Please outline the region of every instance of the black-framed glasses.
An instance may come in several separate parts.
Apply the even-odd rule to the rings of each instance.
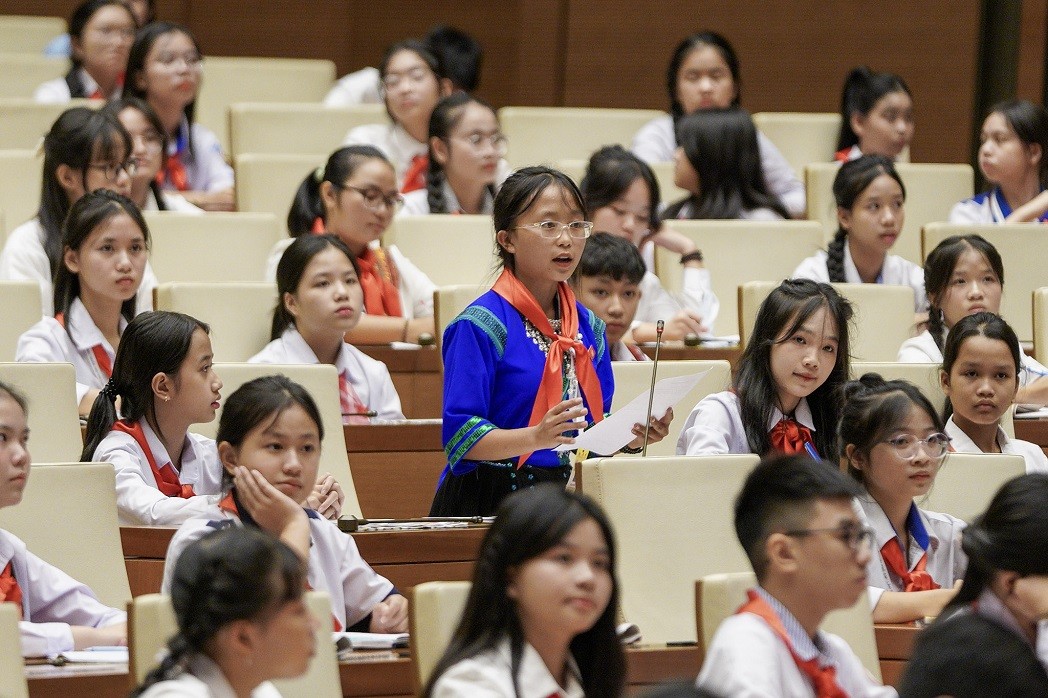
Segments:
[[[89,164],[87,168],[101,170],[108,182],[116,182],[121,171],[126,173],[129,177],[133,177],[137,171],[138,165],[136,160],[132,158],[121,163]]]
[[[882,441],[891,446],[899,457],[905,459],[910,459],[916,456],[920,448],[928,457],[936,459],[944,457],[948,450],[951,438],[943,433],[933,433],[923,439],[919,438],[912,434],[902,434]]]
[[[594,226],[593,222],[585,221],[575,221],[565,224],[555,221],[549,220],[545,220],[540,222],[518,226],[515,227],[527,229],[547,239],[556,239],[560,237],[563,231],[567,231],[570,237],[576,239],[585,239],[589,237]]]
[[[841,527],[806,529],[801,529],[786,531],[785,535],[796,537],[805,537],[818,533],[829,533],[843,542],[856,554],[872,549],[876,534],[874,528],[849,526],[850,527]]]
[[[396,193],[385,196],[379,189],[373,188],[361,188],[349,185],[336,185],[341,189],[348,189],[357,192],[362,196],[364,203],[369,209],[379,211],[384,206],[389,210],[394,213],[398,211],[404,203],[403,195]]]

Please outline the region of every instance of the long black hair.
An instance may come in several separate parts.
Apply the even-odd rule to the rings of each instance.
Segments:
[[[108,101],[101,111],[111,115],[119,121],[119,114],[125,109],[133,109],[139,112],[156,132],[161,140],[161,171],[168,160],[168,152],[169,136],[155,111],[147,102],[140,98],[129,96],[122,96],[121,98]],[[149,184],[149,188],[160,211],[168,210],[159,184],[154,178]]]
[[[837,208],[851,211],[859,197],[873,181],[882,175],[888,175],[898,183],[902,191],[903,201],[906,195],[905,187],[892,162],[889,158],[879,155],[864,155],[859,158],[842,164],[835,177],[833,185],[833,192]],[[833,241],[827,246],[827,268],[831,282],[842,283],[846,281],[844,268],[845,246],[847,242],[847,230],[839,223]]]
[[[353,145],[340,148],[332,153],[323,167],[310,172],[301,183],[296,191],[287,218],[287,226],[292,237],[296,237],[312,232],[316,219],[326,222],[326,216],[320,190],[324,181],[329,182],[337,188],[341,188],[359,166],[372,159],[377,159],[390,164],[385,155],[375,147],[367,145]]]
[[[497,254],[503,266],[511,271],[515,271],[514,255],[503,247],[497,240],[498,231],[510,231],[516,227],[517,220],[538,198],[547,187],[558,186],[581,211],[585,211],[582,195],[578,187],[572,179],[558,170],[544,166],[524,167],[508,177],[502,185],[494,201],[493,220],[496,237],[495,245]]]
[[[662,219],[676,218],[687,205],[691,208],[690,219],[738,219],[747,211],[762,208],[771,209],[785,219],[789,219],[789,213],[779,198],[768,189],[762,166],[757,131],[748,112],[738,107],[731,107],[724,109],[705,109],[680,119],[677,129],[677,140],[698,178],[699,192],[668,206]]]
[[[900,92],[912,97],[910,90],[903,79],[897,75],[885,72],[879,73],[873,72],[866,66],[859,66],[850,71],[845,80],[842,90],[840,113],[841,121],[837,147],[838,151],[849,148],[859,143],[859,139],[851,125],[851,119],[854,115],[867,116],[881,98],[888,94]]]
[[[304,592],[306,577],[305,565],[288,546],[276,538],[254,527],[229,527],[209,534],[186,547],[175,564],[170,595],[179,630],[167,643],[168,654],[131,695],[136,698],[154,684],[177,677],[194,654],[207,654],[212,640],[225,625],[238,620],[261,620],[275,613],[285,604],[300,600]]]
[[[651,167],[637,156],[620,145],[612,145],[600,148],[589,159],[580,187],[585,205],[587,216],[592,217],[595,211],[610,205],[623,196],[633,183],[639,179],[644,181],[649,191],[649,209],[648,226],[651,231],[659,230],[660,222],[658,211],[661,197],[658,181]]]
[[[943,360],[941,368],[948,382],[952,374],[952,369],[966,340],[974,336],[980,336],[1004,342],[1014,363],[1016,388],[1019,384],[1019,375],[1021,368],[1021,358],[1019,341],[1015,332],[1001,317],[991,312],[981,312],[967,316],[956,323],[950,330],[943,349]],[[952,401],[947,397],[944,407],[943,420],[948,419],[953,413]]]
[[[81,41],[86,26],[97,12],[106,6],[116,6],[126,11],[131,19],[132,28],[137,28],[137,23],[126,2],[122,0],[87,0],[76,7],[69,21],[69,35],[71,40]],[[73,50],[71,57],[71,68],[64,78],[69,90],[71,99],[85,98],[89,97],[78,70],[83,67],[83,63]]]
[[[670,111],[675,125],[686,115],[677,95],[677,87],[680,69],[685,60],[695,49],[706,46],[716,50],[728,66],[735,88],[735,96],[730,106],[740,105],[741,89],[741,76],[738,58],[729,41],[718,32],[704,31],[686,37],[676,46],[667,70],[667,86],[670,103]]]
[[[779,402],[778,393],[771,367],[771,350],[774,345],[785,342],[818,310],[825,308],[836,324],[838,343],[835,365],[824,383],[814,390],[807,399],[816,431],[814,438],[816,447],[823,458],[839,453],[837,437],[837,423],[842,407],[841,389],[848,379],[850,362],[849,349],[849,324],[853,313],[851,304],[830,285],[806,279],[790,279],[782,282],[762,303],[758,312],[752,336],[748,341],[733,381],[733,388],[738,397],[742,421],[751,453],[763,456],[772,448],[767,427]]]
[[[571,640],[570,651],[579,668],[584,695],[593,697],[620,696],[625,685],[625,655],[614,631],[618,602],[618,584],[615,572],[615,541],[609,520],[599,506],[587,496],[568,492],[555,484],[542,484],[521,490],[506,498],[499,507],[495,521],[485,537],[474,570],[473,584],[460,622],[447,649],[435,668],[422,695],[428,697],[442,674],[458,662],[497,648],[507,637],[510,643],[511,669],[516,694],[520,693],[517,675],[526,640],[514,602],[507,594],[511,571],[557,545],[581,522],[591,518],[599,526],[608,549],[612,587],[610,600],[595,624]]]
[[[449,142],[451,134],[461,120],[469,104],[477,104],[495,114],[490,105],[467,92],[457,91],[439,101],[430,116],[428,131],[430,141],[435,138],[444,142],[446,147],[450,147]],[[443,186],[447,179],[443,166],[437,161],[431,142],[429,146],[428,168],[426,179],[427,202],[431,214],[453,213],[449,209],[444,193]],[[495,184],[488,184],[486,188],[493,199],[495,195]]]
[[[994,245],[978,234],[967,234],[946,237],[929,253],[924,264],[924,275],[925,287],[929,302],[928,330],[940,351],[944,348],[945,337],[947,330],[945,318],[942,308],[944,294],[948,292],[955,268],[961,256],[970,249],[983,255],[1003,289],[1004,281],[1004,271],[1002,258]]]
[[[296,325],[294,318],[288,310],[284,301],[285,294],[296,294],[303,275],[310,261],[318,254],[329,248],[334,248],[343,253],[349,260],[355,273],[359,276],[360,272],[357,259],[343,242],[335,235],[325,234],[323,235],[305,235],[295,238],[282,255],[276,270],[277,299],[271,327],[271,341],[279,338],[288,327]]]

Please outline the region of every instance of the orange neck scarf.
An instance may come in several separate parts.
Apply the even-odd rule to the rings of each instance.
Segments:
[[[563,359],[565,351],[573,351],[575,358],[575,369],[580,389],[585,399],[586,406],[595,423],[603,420],[603,400],[601,386],[593,364],[593,351],[576,338],[579,330],[579,319],[575,297],[567,283],[558,283],[558,302],[561,320],[561,333],[557,334],[537,301],[519,279],[508,269],[504,269],[492,289],[508,302],[551,342],[541,380],[529,421],[529,427],[538,424],[548,411],[563,400]],[[519,458],[517,467],[522,467],[533,453],[525,453]]]
[[[93,355],[99,368],[107,379],[112,377],[112,364],[107,352],[102,344],[92,346],[91,350]],[[55,316],[56,321],[65,329],[65,318],[63,313],[57,313]]]
[[[893,538],[885,543],[880,552],[883,560],[890,571],[902,580],[905,592],[933,590],[941,588],[926,570],[927,560],[927,552],[924,552],[912,571],[907,570],[907,566],[900,546],[897,539]]]
[[[165,182],[169,182],[179,191],[185,191],[189,189],[188,176],[185,166],[181,160],[179,152],[168,155],[168,156],[163,166],[156,176],[156,181],[159,186],[163,186]]]
[[[22,592],[18,583],[13,574],[12,562],[9,562],[0,573],[0,602],[10,602],[18,605],[20,612],[22,601]]]
[[[750,613],[759,617],[767,623],[775,634],[786,646],[799,670],[811,680],[817,698],[849,698],[836,681],[836,671],[833,666],[821,667],[817,657],[809,660],[803,660],[797,654],[789,638],[782,621],[769,604],[752,589],[747,591],[748,601],[740,607],[736,613]]]
[[[159,467],[146,439],[143,428],[139,422],[129,423],[121,420],[114,423],[113,430],[130,435],[134,439],[145,454],[158,488],[162,493],[169,497],[189,498],[196,495],[191,485],[183,484],[179,481],[178,474],[170,462]]]
[[[777,451],[787,454],[805,454],[805,443],[813,443],[811,431],[806,427],[795,420],[784,416],[772,429],[769,434],[772,447]]]
[[[404,175],[401,193],[407,193],[425,188],[426,184],[425,175],[429,167],[429,159],[428,155],[415,155]]]

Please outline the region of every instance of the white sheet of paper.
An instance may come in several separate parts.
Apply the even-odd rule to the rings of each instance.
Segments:
[[[613,454],[634,439],[632,428],[635,423],[645,424],[648,420],[648,409],[649,391],[645,390],[624,406],[597,424],[576,436],[575,443],[557,446],[554,451],[585,449],[597,454]],[[677,404],[687,393],[691,391],[708,372],[708,369],[695,374],[666,378],[656,382],[650,415],[661,418],[669,408]]]

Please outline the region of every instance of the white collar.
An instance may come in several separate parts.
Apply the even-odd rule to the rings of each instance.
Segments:
[[[955,422],[952,415],[947,421],[945,428],[946,433],[951,439],[951,445],[955,452],[966,453],[984,453],[975,443]],[[996,442],[1004,454],[1009,443],[1009,437],[1000,425],[998,423]]]
[[[897,533],[881,507],[863,486],[861,494],[856,498],[869,525],[874,529],[876,538],[876,548],[872,552],[876,556],[886,543],[897,538]],[[932,527],[924,511],[917,506],[917,510],[929,538],[929,545],[927,553],[931,556],[939,547],[941,542]],[[907,554],[907,567],[910,568],[909,559],[916,555],[916,551],[922,549],[908,530],[906,536],[908,551],[913,551],[914,555]]]
[[[520,698],[549,698],[554,695],[560,698],[584,698],[579,669],[569,651],[568,659],[567,686],[562,688],[551,674],[535,648],[525,641],[518,671],[516,685],[521,691]],[[508,638],[500,643],[497,652],[506,666],[510,666],[510,643]]]
[[[95,346],[101,344],[110,355],[115,353],[112,347],[96,325],[79,297],[76,297],[71,304],[68,315],[65,319],[66,327],[74,345],[80,351],[90,350]],[[127,320],[121,314],[117,329],[122,334],[127,324]]]
[[[816,432],[810,408],[807,402],[806,398],[801,398],[794,412],[794,420],[811,430]],[[777,407],[773,407],[773,411],[771,416],[767,425],[767,431],[771,431],[785,416],[783,412]]]
[[[195,443],[187,432],[183,445],[181,462],[177,467],[172,463],[171,458],[156,432],[152,429],[145,417],[138,420],[142,428],[146,442],[159,469],[170,463],[178,473],[182,471],[182,464],[195,460],[199,457],[196,450]]]
[[[315,364],[321,363],[318,358],[299,331],[293,326],[289,326],[280,337],[293,356],[301,356]],[[342,341],[335,364],[336,369],[340,375],[344,375],[348,380],[351,376],[348,345]]]

